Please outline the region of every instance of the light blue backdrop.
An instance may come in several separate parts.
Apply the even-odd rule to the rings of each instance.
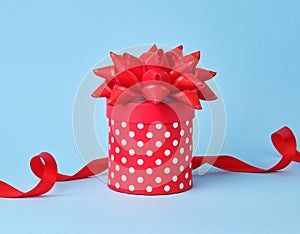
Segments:
[[[51,151],[56,157],[62,172],[71,173],[83,165],[74,142],[72,128],[72,111],[74,98],[79,84],[89,69],[112,50],[116,51],[133,45],[155,43],[173,46],[184,44],[186,53],[201,50],[203,64],[219,73],[216,78],[225,102],[227,117],[227,130],[225,143],[222,152],[235,155],[259,166],[269,166],[278,159],[269,139],[270,133],[287,124],[300,136],[299,105],[300,24],[299,15],[300,3],[296,0],[276,1],[215,1],[93,1],[0,1],[0,105],[1,109],[0,124],[0,178],[26,190],[37,182],[28,169],[30,157],[42,151]],[[129,196],[112,192],[98,178],[59,184],[46,197],[21,200],[0,199],[0,221],[1,233],[180,233],[299,233],[300,197],[299,181],[300,177],[300,165],[292,165],[282,173],[266,175],[233,174],[214,170],[202,177],[196,177],[194,189],[182,194],[163,197],[151,197]],[[207,112],[205,108],[198,119]],[[204,127],[203,132],[210,131]]]

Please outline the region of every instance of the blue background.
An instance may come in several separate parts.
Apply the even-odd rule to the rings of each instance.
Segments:
[[[267,167],[278,160],[278,155],[273,149],[269,139],[270,133],[285,125],[289,125],[300,137],[299,104],[300,25],[299,14],[300,3],[296,0],[276,1],[215,1],[110,1],[12,1],[0,1],[0,105],[1,109],[0,124],[0,178],[26,191],[37,182],[27,166],[31,156],[45,150],[54,153],[62,172],[71,174],[83,165],[74,141],[72,127],[72,111],[74,99],[78,86],[88,70],[98,61],[109,54],[110,50],[117,51],[132,45],[156,43],[174,46],[184,44],[185,52],[202,51],[202,63],[219,73],[216,78],[225,102],[227,117],[227,129],[223,152],[238,156],[248,162]],[[300,198],[300,165],[293,164],[283,172],[264,175],[235,174],[212,170],[204,176],[195,176],[193,189],[182,194],[160,197],[129,196],[111,191],[97,178],[58,184],[47,196],[27,199],[0,199],[0,225],[2,233],[184,233],[299,233]]]

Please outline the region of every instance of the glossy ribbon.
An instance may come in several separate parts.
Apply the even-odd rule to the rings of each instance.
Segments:
[[[80,179],[96,175],[106,170],[108,166],[108,162],[107,158],[97,159],[89,163],[74,175],[70,176],[58,173],[57,163],[52,155],[46,152],[44,152],[34,157],[30,160],[30,166],[32,171],[41,181],[31,190],[27,192],[23,192],[0,180],[0,197],[5,198],[14,198],[35,197],[47,193],[53,187],[56,182]],[[224,155],[218,156],[194,156],[192,163],[193,169],[195,169],[206,163],[221,169],[233,172],[262,173],[272,172],[283,169],[288,166],[292,162],[300,162],[300,154],[297,150],[297,145],[295,136],[291,130],[287,127],[284,127],[272,134],[271,138],[274,146],[281,155],[282,157],[278,163],[269,169],[264,169],[253,166],[231,156]]]
[[[166,52],[162,49],[158,49],[155,44],[138,58],[125,52],[121,55],[111,52],[110,55],[114,65],[94,69],[94,74],[105,79],[105,80],[92,94],[93,97],[98,98],[106,97],[109,104],[133,102],[132,101],[142,98],[152,103],[157,104],[164,101],[167,98],[177,100],[192,106],[196,109],[201,109],[201,105],[199,99],[204,100],[215,100],[217,97],[205,82],[215,76],[216,72],[196,67],[200,60],[200,51],[195,52],[184,56],[182,51],[184,46],[176,47]]]

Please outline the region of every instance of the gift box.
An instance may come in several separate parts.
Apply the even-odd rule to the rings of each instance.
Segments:
[[[192,155],[192,137],[194,110],[188,106],[177,101],[166,103],[155,104],[141,101],[130,103],[123,105],[107,105],[107,115],[109,119],[109,159],[108,182],[109,187],[115,190],[122,192],[138,194],[165,194],[182,192],[191,188],[192,184],[192,167],[191,163]],[[179,117],[176,113],[184,113]]]
[[[193,141],[192,137],[193,129],[193,119],[195,115],[195,109],[201,109],[200,100],[213,100],[217,97],[204,82],[213,77],[217,73],[196,67],[200,57],[200,52],[196,52],[189,55],[182,55],[182,45],[166,52],[154,45],[139,57],[125,53],[121,55],[110,52],[113,61],[113,65],[93,70],[95,74],[105,79],[104,83],[91,95],[96,98],[103,97],[107,98],[107,116],[109,124],[109,138],[108,185],[111,189],[121,192],[135,194],[151,195],[179,193],[192,188],[192,157]]]

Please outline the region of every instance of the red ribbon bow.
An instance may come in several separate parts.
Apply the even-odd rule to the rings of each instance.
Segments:
[[[50,153],[44,152],[31,159],[30,166],[32,171],[41,181],[31,190],[27,192],[23,192],[0,180],[0,197],[9,198],[17,198],[38,196],[47,193],[53,187],[56,182],[80,179],[96,175],[106,170],[108,166],[108,158],[97,159],[89,163],[74,175],[70,176],[58,173],[57,164],[53,156]],[[297,150],[297,146],[296,139],[292,131],[288,127],[284,127],[272,134],[271,138],[274,146],[281,155],[282,157],[278,163],[269,169],[263,169],[248,164],[234,157],[225,155],[217,156],[194,156],[192,162],[194,170],[199,167],[204,163],[208,163],[215,167],[232,172],[265,173],[280,170],[286,167],[292,162],[300,162],[300,154]]]
[[[200,50],[191,54],[183,56],[183,46],[179,46],[169,51],[165,52],[154,45],[147,51],[138,58],[127,53],[120,55],[111,52],[110,55],[114,65],[98,68],[93,71],[96,75],[106,80],[93,92],[92,96],[96,98],[103,97],[107,98],[109,104],[129,102],[141,98],[156,104],[166,100],[166,98],[178,100],[192,106],[196,109],[201,109],[201,107],[199,99],[206,100],[213,100],[217,98],[214,93],[205,82],[215,76],[216,72],[211,71],[201,68],[196,67],[200,59]]]

